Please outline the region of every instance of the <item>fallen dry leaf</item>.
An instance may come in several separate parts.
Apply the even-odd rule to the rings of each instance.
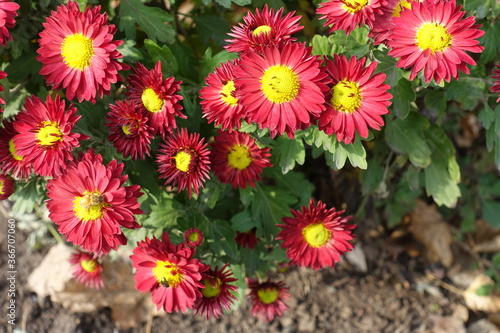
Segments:
[[[446,267],[450,267],[453,261],[453,254],[450,246],[454,239],[451,232],[450,227],[443,219],[441,215],[437,210],[435,204],[427,205],[424,201],[418,200],[414,209],[410,217],[409,229],[415,239],[425,247],[429,260],[442,263]]]
[[[482,311],[488,313],[495,313],[500,312],[500,292],[493,292],[492,294],[483,296],[476,293],[478,289],[484,286],[488,286],[494,284],[494,281],[489,277],[485,275],[479,275],[471,284],[465,291],[463,296],[465,301],[466,306],[471,310],[476,311]]]

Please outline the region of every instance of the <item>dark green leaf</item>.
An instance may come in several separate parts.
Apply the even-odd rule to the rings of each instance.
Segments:
[[[373,51],[375,57],[379,62],[376,69],[376,73],[382,73],[386,74],[386,83],[390,85],[391,87],[395,87],[402,77],[403,77],[404,71],[396,66],[397,61],[394,57],[387,55],[387,52],[383,52],[378,50]]]
[[[478,118],[482,124],[485,129],[489,129],[492,123],[495,119],[495,113],[491,107],[486,103],[483,110],[481,110],[478,116]]]
[[[407,154],[409,156],[411,163],[415,166],[423,168],[427,167],[431,162],[431,150],[427,143],[425,142],[423,133],[419,128],[417,121],[424,120],[426,119],[416,114],[412,113],[412,117],[408,117],[404,120],[396,119],[387,123],[385,133],[387,142],[392,149],[399,153]]]
[[[255,227],[259,227],[257,219],[253,219],[253,218],[249,210],[245,210],[241,212],[234,215],[231,221],[234,231],[245,232]]]
[[[440,115],[443,114],[446,108],[446,101],[444,97],[444,92],[441,90],[432,90],[425,94],[424,99],[424,100],[426,107]]]
[[[477,104],[482,99],[485,92],[486,85],[483,79],[467,76],[461,76],[458,80],[454,80],[449,83],[446,90],[445,95],[446,100],[455,100],[461,103],[462,108],[466,110],[472,110]]]
[[[170,14],[158,7],[149,7],[142,4],[140,0],[122,0],[120,6],[120,13],[119,30],[124,31],[128,39],[135,39],[136,36],[134,23],[136,23],[141,27],[151,40],[169,43],[173,43],[175,39],[175,32],[172,26],[166,23],[171,22],[173,18]]]
[[[143,59],[142,53],[136,48],[135,49],[136,42],[133,40],[126,40],[123,44],[118,47],[118,51],[123,55],[123,58],[124,62],[129,63],[133,63]]]
[[[167,77],[171,77],[178,72],[178,64],[176,58],[168,47],[165,44],[161,47],[152,40],[147,39],[143,42],[153,62],[161,61],[163,75]]]
[[[392,102],[392,109],[396,116],[401,119],[405,119],[410,111],[410,103],[414,101],[416,97],[410,82],[406,78],[401,78],[398,82],[396,86],[388,91],[393,95]]]

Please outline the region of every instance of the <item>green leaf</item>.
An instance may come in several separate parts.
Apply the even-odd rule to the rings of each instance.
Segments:
[[[151,206],[151,212],[148,216],[144,221],[143,225],[146,226],[153,226],[151,227],[166,229],[167,227],[176,225],[178,218],[182,216],[183,207],[180,203],[173,199],[168,197],[168,195],[165,191],[159,198],[158,204]]]
[[[482,100],[485,92],[486,84],[483,79],[479,78],[462,75],[458,80],[454,80],[449,83],[445,92],[445,98],[448,100],[455,100],[461,103],[461,107],[466,110],[472,110],[477,105],[480,100]]]
[[[482,28],[486,32],[479,40],[481,44],[485,47],[480,56],[480,62],[484,64],[495,60],[497,56],[500,51],[500,26],[497,22],[491,21],[485,21]],[[483,2],[483,0],[478,1]]]
[[[123,58],[124,62],[128,63],[132,63],[143,59],[143,55],[142,54],[138,49],[134,47],[137,43],[133,40],[126,40],[123,44],[118,47],[118,51],[123,55]]]
[[[231,222],[232,226],[235,231],[244,232],[245,232],[255,227],[258,227],[259,225],[258,221],[252,217],[251,213],[249,210],[245,210],[239,213],[238,213],[231,218]]]
[[[225,50],[220,51],[214,56],[212,56],[212,48],[207,48],[204,55],[203,59],[203,63],[202,76],[205,77],[210,73],[212,73],[215,69],[217,67],[222,63],[224,63],[230,60],[238,58],[238,54],[234,52],[229,52]]]
[[[344,148],[347,153],[347,157],[353,167],[358,167],[361,169],[367,169],[366,152],[363,145],[361,140],[358,138],[351,144],[345,144],[341,141],[340,146]]]
[[[170,77],[177,73],[179,68],[178,69],[178,64],[176,58],[173,54],[171,50],[164,44],[161,48],[155,41],[148,39],[144,40],[144,44],[153,62],[161,61],[162,68],[162,72],[164,76]]]
[[[432,196],[437,205],[446,205],[444,206],[451,208],[455,207],[457,201],[461,194],[460,189],[455,181],[450,174],[447,161],[444,161],[438,158],[433,158],[432,162],[428,167],[424,169],[426,191],[428,196]]]
[[[304,135],[303,137],[305,142],[309,145],[313,145],[318,148],[322,148],[324,150],[329,152],[334,153],[339,143],[338,142],[335,135],[329,135],[322,131],[316,126],[311,126],[304,131]]]
[[[379,50],[375,50],[373,53],[375,58],[380,62],[377,64],[376,73],[382,73],[386,74],[386,83],[390,85],[391,87],[395,87],[400,80],[403,76],[404,72],[401,68],[396,67],[397,60],[394,57],[387,55],[387,52],[383,52]]]
[[[314,189],[314,185],[306,179],[304,173],[291,171],[285,174],[282,173],[281,170],[275,167],[264,169],[265,175],[272,179],[276,182],[276,185],[285,190],[299,199],[298,205],[302,206],[308,204],[311,197]]]
[[[484,128],[488,130],[495,119],[495,113],[487,103],[484,104],[484,109],[479,112],[478,118],[482,124]]]
[[[215,253],[220,252],[221,248],[224,252],[224,254],[234,259],[238,257],[238,250],[236,242],[234,240],[236,233],[231,227],[227,221],[223,220],[215,220],[208,224],[207,238],[215,240],[214,242],[210,243],[210,246]]]
[[[318,35],[314,35],[311,43],[312,47],[312,54],[315,55],[327,55],[331,56],[335,53],[334,51],[334,47],[327,36]]]
[[[429,92],[425,94],[424,98],[424,102],[426,106],[426,107],[440,115],[443,114],[446,109],[446,101],[444,97],[444,92],[441,90],[430,90]]]
[[[277,223],[281,223],[282,218],[286,216],[290,216],[290,205],[297,203],[297,198],[291,195],[286,191],[277,188],[272,186],[265,186],[257,182],[254,195],[251,206],[252,217],[258,220],[260,225],[257,230],[257,236],[262,236],[262,234],[268,239],[275,236],[280,229],[276,226]]]
[[[295,163],[302,165],[305,161],[305,148],[303,142],[301,138],[297,136],[293,139],[291,139],[286,136],[280,136],[276,142],[276,144],[273,148],[273,155],[279,160],[278,164],[281,168],[283,173],[287,173],[295,167]]]
[[[392,100],[392,109],[394,113],[398,118],[402,119],[406,118],[410,111],[410,103],[414,101],[416,97],[410,82],[406,78],[401,78],[398,82],[396,86],[389,90],[393,97]]]
[[[136,32],[134,23],[136,23],[141,27],[151,40],[167,43],[173,43],[175,40],[175,31],[172,26],[165,23],[173,21],[173,18],[170,14],[158,7],[149,7],[142,4],[140,0],[122,0],[120,6],[120,12],[119,29],[125,32],[128,39],[135,39],[136,35]]]
[[[83,11],[85,10],[87,4],[87,0],[75,0],[79,7],[80,11],[84,12]]]
[[[231,1],[240,6],[244,6],[248,5],[252,3],[252,0],[231,0]]]
[[[222,45],[226,44],[225,39],[229,38],[227,34],[231,27],[227,20],[224,20],[221,16],[205,14],[200,16],[193,17],[196,24],[196,31],[200,37],[202,44],[208,44],[210,40],[214,42],[218,45]],[[229,0],[224,0],[229,2],[230,4]]]
[[[428,126],[428,121],[414,112],[404,120],[396,119],[387,123],[385,131],[387,143],[393,150],[399,153],[407,154],[412,164],[417,167],[426,168],[431,162],[431,150],[429,146],[425,141],[421,126]]]

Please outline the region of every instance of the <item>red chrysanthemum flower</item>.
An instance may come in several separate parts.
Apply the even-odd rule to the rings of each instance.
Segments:
[[[289,13],[282,17],[284,9],[282,8],[275,13],[273,8],[269,9],[266,3],[262,9],[262,13],[256,8],[255,15],[250,12],[243,18],[244,23],[239,23],[239,26],[234,26],[228,35],[235,39],[224,40],[230,44],[223,47],[230,52],[240,52],[255,51],[259,52],[262,48],[271,45],[279,45],[297,40],[290,35],[299,31],[304,28],[298,24],[302,16],[295,16],[295,11]]]
[[[77,281],[81,283],[90,288],[100,289],[104,285],[101,274],[103,269],[102,265],[99,263],[98,259],[94,258],[91,254],[77,250],[77,252],[72,254],[69,261],[72,265],[73,275]]]
[[[0,80],[5,78],[7,77],[7,73],[2,71],[0,71]],[[5,104],[5,100],[4,99],[0,97],[0,104]],[[3,85],[2,87],[0,84],[0,92],[4,91]],[[3,111],[3,110],[0,106],[0,113],[4,112]]]
[[[315,269],[316,270],[328,266],[333,267],[336,263],[340,261],[340,256],[352,250],[353,246],[349,241],[354,237],[351,232],[355,225],[346,223],[350,220],[351,216],[341,217],[344,211],[337,211],[335,208],[327,209],[325,204],[320,201],[316,204],[312,198],[308,207],[303,206],[301,211],[291,209],[292,217],[282,217],[283,224],[276,225],[283,229],[278,234],[276,240],[282,240],[282,248],[286,250],[287,257],[290,259],[290,263]]]
[[[140,109],[138,105],[133,100],[120,100],[113,104],[109,105],[110,110],[107,115],[107,120],[106,125],[111,133],[107,139],[112,142],[117,151],[125,157],[131,156],[132,160],[144,159],[146,155],[150,156],[150,145],[151,141],[154,137],[153,133],[154,129],[147,124],[148,119]]]
[[[256,229],[255,227],[245,232],[241,232],[237,231],[236,232],[235,242],[241,247],[247,248],[254,249],[257,244],[259,240],[256,235]]]
[[[116,250],[118,246],[126,244],[127,240],[120,227],[134,229],[142,227],[136,222],[134,214],[143,214],[137,200],[142,194],[138,185],[122,186],[129,177],[121,174],[125,165],[114,160],[104,166],[102,156],[90,149],[80,160],[68,164],[65,173],[48,181],[47,187],[49,218],[57,224],[60,233],[66,235],[67,240],[89,252],[94,252],[97,256],[105,254],[112,250]]]
[[[116,31],[116,26],[108,24],[108,14],[99,14],[101,6],[89,7],[82,13],[79,9],[77,3],[70,0],[67,5],[60,5],[43,23],[44,29],[40,34],[38,54],[37,58],[42,64],[40,74],[45,76],[46,81],[55,89],[65,89],[67,98],[71,100],[76,97],[79,102],[85,100],[95,103],[97,95],[101,99],[104,94],[109,95],[112,84],[123,79],[117,71],[128,69],[128,66],[117,61],[122,55],[116,48],[124,42],[113,40],[113,36]]]
[[[245,109],[249,121],[256,123],[261,128],[268,128],[272,137],[286,133],[292,138],[296,130],[307,128],[314,119],[325,109],[324,102],[324,92],[328,91],[326,74],[321,70],[319,58],[311,55],[311,50],[300,43],[293,43],[282,47],[270,46],[263,49],[261,54],[250,52],[243,55],[239,65],[235,67],[235,80],[236,90],[240,95],[236,96]]]
[[[391,87],[383,83],[387,75],[382,73],[374,74],[377,64],[373,62],[365,68],[366,57],[358,61],[354,55],[348,62],[347,57],[335,55],[333,61],[327,59],[325,68],[332,80],[332,86],[326,98],[327,109],[321,116],[318,123],[320,130],[324,131],[329,135],[336,133],[337,140],[348,144],[354,141],[356,131],[362,138],[368,138],[370,128],[378,129],[385,124],[381,116],[390,112],[388,108],[392,95],[387,92]]]
[[[0,128],[0,171],[11,174],[14,178],[27,181],[33,172],[32,164],[27,162],[27,159],[20,155],[16,146],[14,143],[14,138],[18,133],[14,128],[13,123],[5,119],[4,119]]]
[[[168,313],[181,311],[182,312],[192,308],[196,299],[202,296],[199,288],[205,287],[200,281],[202,278],[202,273],[208,269],[208,267],[193,257],[195,250],[188,247],[184,244],[176,245],[170,242],[168,234],[164,232],[161,240],[155,238],[151,239],[147,238],[143,241],[139,241],[131,256],[132,264],[136,271],[134,278],[136,282],[136,289],[142,292],[151,292],[153,301],[157,306],[158,309],[162,308]]]
[[[333,32],[337,30],[344,30],[348,36],[354,29],[365,24],[371,28],[375,19],[375,14],[382,14],[381,6],[385,4],[385,0],[330,0],[319,4],[319,6],[316,10],[316,14],[321,15],[320,20],[325,19],[327,20],[324,26],[332,25],[329,32]]]
[[[196,228],[191,228],[187,230],[186,230],[184,234],[184,240],[187,246],[194,248],[199,246],[203,243],[204,237],[203,232],[200,230]]]
[[[199,290],[203,296],[198,298],[197,299],[193,307],[195,315],[205,315],[207,320],[211,317],[220,318],[223,314],[225,310],[230,310],[231,304],[238,299],[230,292],[235,291],[239,288],[229,283],[237,281],[237,279],[229,276],[233,275],[232,272],[228,267],[228,262],[223,267],[219,268],[211,269],[204,273],[201,282],[205,287]]]
[[[183,96],[175,94],[179,91],[182,81],[174,81],[175,77],[163,78],[160,60],[152,70],[148,71],[146,67],[138,62],[136,68],[132,68],[133,74],[127,79],[129,84],[129,89],[125,94],[139,105],[143,110],[149,119],[149,124],[154,130],[154,135],[159,134],[164,138],[174,130],[177,126],[175,116],[182,118],[187,118],[181,111],[182,107],[178,102],[183,99]]]
[[[18,4],[9,0],[0,0],[0,45],[6,46],[8,41],[12,39],[9,29],[15,26],[15,18],[17,15],[17,11],[20,7]]]
[[[472,65],[477,64],[466,52],[480,53],[484,49],[477,39],[483,35],[484,31],[478,29],[480,25],[475,25],[475,17],[461,18],[467,13],[461,10],[461,6],[457,6],[455,0],[450,1],[441,1],[435,4],[431,1],[413,2],[411,8],[402,11],[400,17],[394,17],[392,21],[393,26],[386,44],[392,49],[388,54],[398,59],[397,67],[407,68],[411,67],[410,80],[414,79],[419,72],[423,71],[423,76],[426,84],[433,79],[439,84],[443,79],[448,83],[452,78],[457,79],[460,71],[470,74],[467,64]]]
[[[271,282],[269,279],[261,284],[257,279],[251,279],[247,278],[247,285],[249,288],[252,307],[251,312],[253,316],[258,318],[267,322],[273,321],[275,316],[280,317],[289,307],[285,302],[289,299],[290,295],[288,291],[288,288],[283,281]]]
[[[260,176],[263,168],[272,166],[269,159],[271,155],[269,152],[270,148],[259,148],[252,137],[248,133],[238,132],[234,132],[230,133],[219,130],[214,142],[212,144],[212,148],[210,158],[212,165],[212,169],[220,182],[227,184],[231,184],[235,189],[239,187],[244,188],[249,184],[253,187],[255,187],[254,181],[260,180]]]
[[[241,121],[245,116],[245,112],[236,95],[234,80],[234,67],[239,63],[239,59],[235,60],[230,60],[216,68],[214,73],[210,73],[205,80],[207,85],[200,90],[200,94],[203,117],[207,118],[209,124],[213,122],[217,126],[221,126],[222,129],[231,132],[234,128],[241,129]]]
[[[490,91],[493,93],[495,93],[499,94],[499,96],[496,102],[500,102],[500,68],[500,64],[496,64],[495,67],[497,67],[493,69],[492,72],[491,78],[495,80],[494,84],[490,87]]]
[[[13,178],[6,174],[4,174],[0,173],[0,200],[4,200],[11,196],[14,193],[16,189],[16,184]]]
[[[88,136],[71,132],[75,124],[81,117],[76,115],[77,110],[75,106],[71,103],[66,110],[65,101],[60,99],[58,94],[53,101],[49,94],[45,102],[35,96],[26,99],[24,106],[25,109],[20,112],[13,124],[15,129],[19,133],[14,138],[14,143],[18,154],[27,160],[27,163],[33,164],[34,172],[44,177],[54,177],[60,174],[64,170],[67,163],[73,160],[72,149],[80,146],[80,140],[88,139]]]
[[[209,178],[208,173],[210,169],[209,151],[203,138],[200,139],[200,135],[196,133],[189,134],[186,128],[182,128],[181,130],[166,139],[165,143],[160,143],[160,147],[156,159],[161,179],[166,179],[164,184],[171,184],[178,187],[178,192],[187,189],[189,198],[191,198],[193,189],[196,194],[199,194],[199,189],[203,187],[204,182]]]
[[[387,42],[386,41],[390,35],[392,27],[392,21],[393,17],[399,17],[402,10],[409,8],[411,8],[411,3],[414,1],[420,1],[418,0],[387,0],[387,3],[381,7],[382,13],[380,14],[375,14],[375,19],[373,23],[373,27],[370,31],[368,37],[374,37],[374,44],[376,45]]]

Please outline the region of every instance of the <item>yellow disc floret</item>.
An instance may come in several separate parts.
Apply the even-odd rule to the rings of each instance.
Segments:
[[[9,144],[9,151],[14,159],[18,161],[24,160],[23,159],[23,157],[16,154],[17,150],[15,148],[14,141],[15,140],[11,139],[8,144]]]
[[[278,104],[293,101],[299,92],[300,84],[298,76],[292,69],[287,66],[281,65],[276,65],[270,67],[264,71],[264,73],[260,80],[261,84],[261,89],[268,100]]]
[[[271,32],[272,28],[270,26],[266,25],[263,25],[259,26],[255,29],[252,32],[253,35],[256,36],[263,34],[267,34]]]
[[[239,170],[243,170],[247,168],[253,161],[250,155],[250,153],[247,147],[243,145],[236,145],[232,146],[228,155],[228,164],[232,167]]]
[[[101,193],[97,192],[91,192],[85,191],[84,196],[76,196],[73,201],[73,210],[76,216],[83,221],[92,221],[102,217],[104,213],[104,208],[111,206],[105,203],[104,199]]]
[[[63,140],[63,135],[58,124],[55,122],[46,121],[42,123],[42,127],[38,129],[36,136],[37,140],[38,140],[37,144],[45,147],[54,145],[58,142]]]
[[[205,298],[212,298],[217,296],[219,295],[221,291],[221,287],[222,283],[220,279],[215,277],[215,278],[206,279],[202,280],[203,285],[204,284],[205,288],[201,289],[201,292]]]
[[[123,127],[122,125],[122,130],[125,135],[130,135],[131,133],[130,129],[132,128],[128,125],[124,125]]]
[[[341,0],[343,9],[352,14],[357,12],[361,10],[368,4],[368,0]]]
[[[238,99],[234,97],[235,85],[233,80],[229,80],[223,87],[220,94],[222,100],[227,104],[231,106],[233,106],[237,105],[238,101]]]
[[[435,23],[424,23],[418,30],[416,35],[417,45],[421,50],[425,50],[430,49],[432,53],[441,52],[451,46],[452,39],[452,35],[448,33],[447,29],[443,26],[439,24]]]
[[[361,90],[358,83],[353,81],[342,80],[337,83],[333,88],[332,97],[330,102],[333,107],[338,111],[343,112],[354,113],[360,107],[362,99]]]
[[[265,304],[271,304],[275,302],[278,299],[279,295],[279,291],[275,288],[262,288],[257,291],[257,295],[260,301]]]
[[[183,275],[179,271],[177,265],[173,264],[168,261],[157,261],[155,266],[152,270],[154,276],[159,284],[165,287],[177,287],[184,279]]]
[[[83,34],[77,33],[65,37],[61,45],[61,53],[64,63],[73,69],[77,69],[82,71],[91,64],[91,59],[94,54],[93,44],[93,40],[84,36]]]
[[[175,161],[175,165],[177,169],[183,172],[187,172],[189,171],[189,167],[191,163],[193,156],[188,152],[184,150],[180,150],[174,157]]]
[[[144,105],[147,110],[153,113],[161,111],[162,108],[164,103],[162,99],[160,99],[157,93],[151,88],[146,88],[143,92],[141,98],[142,101]]]
[[[82,260],[81,262],[81,266],[85,271],[90,273],[95,272],[98,268],[98,264],[96,260],[94,259],[90,259],[88,260]]]
[[[394,17],[399,17],[402,10],[411,8],[411,2],[416,0],[408,0],[410,1],[404,0],[402,0],[398,2],[393,10],[392,15]]]
[[[323,223],[314,223],[309,225],[303,229],[302,233],[306,242],[307,242],[309,246],[316,248],[320,247],[326,244],[330,240],[331,236],[331,231],[326,228]]]

